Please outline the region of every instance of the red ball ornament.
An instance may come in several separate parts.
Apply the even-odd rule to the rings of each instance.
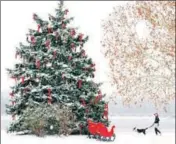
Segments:
[[[75,44],[73,43],[71,43],[71,49],[73,50],[77,50],[75,48]]]
[[[53,29],[52,28],[48,28],[48,33],[52,33],[53,31]]]
[[[82,97],[81,102],[81,103],[85,108],[86,104],[86,103],[84,99]]]
[[[81,40],[82,42],[83,36],[83,34],[79,34],[78,38],[80,42]]]
[[[94,67],[95,65],[96,64],[91,64],[91,67]]]
[[[59,35],[59,33],[57,32],[55,32],[56,40],[58,39]]]
[[[94,100],[94,104],[97,104],[99,100],[99,97],[97,95]]]
[[[82,50],[81,53],[82,57],[85,57],[85,50]]]
[[[50,46],[50,40],[48,40],[45,42],[45,45],[49,50]]]
[[[82,80],[78,80],[78,88],[81,88],[82,86]]]
[[[66,26],[63,22],[62,27],[63,30],[64,28],[65,30]]]
[[[106,119],[108,120],[108,104],[105,104],[104,109],[104,114],[103,114]]]
[[[33,14],[33,20],[36,20],[37,19],[37,15],[35,14]]]
[[[36,41],[34,36],[31,36],[31,41],[33,45],[34,45]]]
[[[48,88],[48,104],[51,104],[51,98],[52,100],[51,95],[51,90],[52,89]]]
[[[36,62],[36,66],[39,70],[40,66],[40,60],[37,60]]]
[[[40,25],[38,25],[37,33],[38,32],[39,34],[40,29]]]
[[[99,89],[98,93],[100,96],[102,94],[100,90]]]
[[[24,84],[24,81],[25,77],[23,77],[25,76],[21,77],[22,81],[22,84]]]
[[[70,31],[70,35],[73,37],[76,33],[74,29],[71,29]]]
[[[14,93],[12,91],[9,95],[12,97],[14,97]]]
[[[69,11],[67,8],[65,11],[66,16]]]
[[[71,43],[71,48],[74,48],[75,46],[75,44],[73,43]]]
[[[12,105],[15,105],[15,101],[12,101]]]
[[[72,58],[72,56],[68,56],[68,57],[69,62]]]

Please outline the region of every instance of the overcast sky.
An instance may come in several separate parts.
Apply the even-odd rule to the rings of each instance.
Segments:
[[[13,1],[15,2],[9,1],[2,1],[1,4],[1,92],[5,92],[5,93],[9,91],[9,86],[13,84],[11,79],[8,78],[5,68],[13,67],[15,61],[15,47],[18,46],[19,42],[23,42],[26,38],[25,34],[28,32],[28,28],[37,28],[37,24],[33,21],[32,16],[33,13],[37,13],[41,17],[46,20],[48,20],[48,13],[54,13],[54,9],[58,6],[56,1]],[[101,36],[101,21],[107,17],[112,10],[113,6],[126,4],[128,2],[120,1],[93,1],[95,2],[89,1],[64,1],[65,5],[69,10],[69,16],[74,17],[74,21],[72,24],[79,28],[80,31],[86,35],[86,33],[89,37],[89,40],[86,45],[86,52],[89,56],[93,58],[93,59],[96,64],[96,73],[95,80],[98,82],[105,82],[102,91],[106,93],[106,94],[110,94],[112,90],[107,81],[108,81],[107,75],[108,67],[106,61],[100,51],[101,45],[100,46]],[[141,31],[139,28],[138,30],[140,33]]]

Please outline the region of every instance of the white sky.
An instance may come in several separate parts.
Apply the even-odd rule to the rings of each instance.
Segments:
[[[8,78],[5,68],[13,67],[15,60],[15,47],[18,46],[19,42],[23,42],[26,38],[25,34],[28,32],[28,28],[37,28],[36,23],[33,21],[32,16],[33,13],[37,13],[41,17],[48,20],[48,14],[50,13],[52,14],[57,6],[57,1],[14,1],[16,2],[8,1],[2,1],[1,17],[2,19],[1,28],[2,32],[1,33],[1,63],[1,92],[9,90],[9,86],[12,82],[12,80]],[[96,70],[95,81],[108,81],[106,74],[107,68],[107,64],[103,56],[100,52],[101,28],[101,20],[107,16],[112,10],[112,7],[120,4],[124,4],[127,2],[105,1],[94,1],[96,2],[88,1],[65,1],[65,7],[69,9],[69,16],[73,16],[75,19],[73,22],[74,25],[78,27],[81,32],[89,36],[89,40],[86,45],[86,52],[89,56],[93,58],[93,59],[96,64]],[[109,92],[109,88],[107,91],[106,92]]]

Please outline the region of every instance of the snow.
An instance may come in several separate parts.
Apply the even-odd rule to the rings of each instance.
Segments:
[[[85,136],[76,136],[62,137],[50,136],[42,138],[40,138],[32,136],[15,136],[10,134],[6,134],[6,132],[2,131],[1,132],[1,138],[2,136],[1,143],[4,144],[11,144],[9,143],[18,144],[37,144],[41,143],[44,144],[48,144],[52,142],[52,144],[71,144],[74,142],[77,144],[95,144],[106,143],[111,143],[110,142],[102,142],[92,139],[90,139]],[[117,133],[116,140],[113,142],[111,142],[113,144],[174,144],[175,142],[174,133],[166,133],[162,136],[156,136],[152,134],[145,136],[132,133],[128,132],[130,133]]]
[[[44,144],[48,144],[52,142],[52,144],[71,144],[74,142],[77,144],[83,144],[81,143],[88,144],[98,144],[102,143],[123,144],[174,144],[175,142],[175,129],[174,131],[175,123],[175,118],[167,117],[161,117],[161,126],[160,130],[162,131],[162,135],[161,136],[157,136],[154,134],[154,130],[152,128],[147,131],[147,135],[145,136],[141,134],[137,134],[137,133],[132,131],[132,128],[136,126],[139,128],[143,128],[149,126],[153,120],[151,117],[134,117],[128,116],[114,117],[110,118],[113,125],[114,123],[116,127],[115,131],[116,135],[116,138],[114,142],[101,142],[94,139],[90,139],[85,136],[80,136],[82,135],[64,137],[64,136],[59,137],[57,136],[47,136],[43,138],[41,138],[34,136],[29,135],[27,136],[21,136],[13,134],[7,134],[5,130],[9,123],[9,117],[5,116],[7,117],[2,116],[1,125],[1,143],[4,144],[8,144],[12,143],[15,144],[37,144],[41,143]]]

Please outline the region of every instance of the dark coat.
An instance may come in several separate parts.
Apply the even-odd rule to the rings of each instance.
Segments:
[[[159,118],[158,116],[155,116],[155,120],[154,123],[159,124],[160,119]]]

